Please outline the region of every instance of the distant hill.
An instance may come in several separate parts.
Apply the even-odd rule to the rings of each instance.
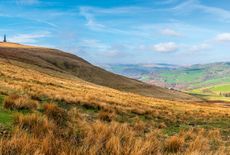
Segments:
[[[114,64],[116,65],[111,64],[106,66],[106,69],[115,73],[128,76],[145,82],[154,84],[163,83],[168,87],[172,87],[178,89],[187,90],[215,84],[222,84],[230,81],[230,63],[226,62],[219,63],[214,63],[201,65],[201,64],[194,65],[185,67],[183,66],[179,66],[167,64],[163,65],[159,64],[146,65],[138,64],[130,64],[126,65]]]
[[[190,92],[195,93],[211,96],[216,96],[220,97],[221,92],[226,93],[230,92],[230,85],[230,62],[219,62],[221,63],[200,64],[189,66],[178,66],[170,65],[158,66],[153,64],[152,67],[134,64],[135,65],[114,65],[110,66],[109,70],[113,72],[126,75],[132,78],[135,78],[150,84],[158,85],[158,86],[171,88]],[[137,68],[141,68],[142,72],[133,70],[137,66]],[[132,72],[129,71],[132,70]]]
[[[143,77],[144,76],[149,74],[158,72],[158,71],[174,69],[178,67],[180,66],[178,66],[169,64],[165,64],[158,63],[154,64],[112,64],[100,65],[107,70],[118,74],[127,76],[133,78],[141,80]]]
[[[188,67],[184,67],[178,68],[174,70],[164,71],[157,73],[160,77],[159,80],[163,80],[169,84],[171,84],[175,86],[176,87],[189,90],[190,89],[199,88],[201,87],[213,85],[227,83],[225,82],[230,82],[230,76],[229,78],[230,72],[230,63],[226,62],[227,63],[222,62],[224,63],[216,63],[201,65],[193,65]]]
[[[72,76],[77,77],[85,81],[90,82],[95,84],[112,88],[120,90],[125,91],[136,93],[143,95],[172,100],[198,100],[198,99],[190,95],[176,91],[162,88],[157,86],[151,85],[132,79],[112,73],[100,68],[93,65],[79,57],[59,50],[39,47],[28,46],[12,43],[0,43],[0,58],[11,63],[25,67],[33,68],[42,72],[53,74],[59,74],[62,76]]]

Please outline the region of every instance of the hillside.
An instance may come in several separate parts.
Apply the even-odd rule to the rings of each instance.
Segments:
[[[23,66],[25,65],[30,68],[32,67],[37,70],[47,73],[52,74],[63,74],[63,76],[69,75],[74,76],[86,81],[99,85],[105,86],[119,90],[137,93],[143,95],[174,100],[200,100],[187,94],[176,91],[161,88],[157,86],[151,85],[146,84],[142,82],[111,73],[93,65],[82,59],[74,55],[60,51],[60,50],[45,48],[38,47],[28,46],[12,43],[0,43],[0,57],[13,64]]]
[[[230,111],[227,104],[223,105],[191,102],[172,101],[128,93],[90,83],[70,75],[62,76],[52,74],[39,71],[25,65],[22,66],[14,65],[14,61],[8,62],[0,58],[0,154],[6,155],[15,154],[53,154],[57,155],[62,154],[108,154],[143,155],[184,154],[188,155],[197,154],[216,154],[218,155],[229,154],[229,138],[230,134],[229,121]]]

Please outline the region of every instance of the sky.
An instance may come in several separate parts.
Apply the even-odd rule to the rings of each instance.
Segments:
[[[230,60],[230,4],[229,0],[132,0],[36,0],[0,0],[0,36],[6,34],[8,41],[24,44],[50,47],[60,49],[79,56],[96,65],[111,63],[128,64],[145,63],[163,63],[185,65],[226,61]]]

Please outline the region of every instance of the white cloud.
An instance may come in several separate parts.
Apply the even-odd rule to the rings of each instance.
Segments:
[[[173,36],[177,37],[181,36],[181,34],[172,29],[167,28],[162,30],[161,29],[161,34],[169,36]]]
[[[172,42],[165,42],[167,43],[162,43],[156,44],[153,46],[153,50],[157,52],[172,52],[177,50],[178,49],[178,45],[176,43]]]
[[[223,22],[229,22],[230,20],[230,11],[221,8],[205,5],[199,2],[201,1],[198,0],[188,0],[184,2],[171,9],[171,11],[173,11],[178,14],[179,12],[181,15],[182,11],[184,13],[188,13],[194,11],[201,11],[201,12],[209,14],[216,17],[219,17],[214,19],[225,21]]]
[[[209,49],[210,49],[211,45],[210,45],[206,43],[201,43],[203,44],[194,45],[190,47],[189,51],[192,52],[196,52],[205,51]]]
[[[51,34],[48,32],[40,32],[42,33],[30,34],[21,34],[14,36],[8,38],[10,39],[7,39],[11,42],[22,43],[35,43],[39,41],[36,39],[47,37]]]
[[[154,9],[143,7],[120,7],[108,8],[88,7],[81,6],[79,9],[79,14],[86,19],[86,26],[91,30],[104,32],[109,33],[122,34],[126,35],[141,36],[150,36],[149,33],[144,33],[130,27],[128,30],[124,28],[125,26],[121,28],[122,27],[117,27],[118,24],[122,24],[117,22],[111,23],[107,22],[107,23],[101,20],[98,20],[97,17],[101,17],[103,16],[107,17],[111,16],[111,21],[113,18],[112,16],[123,15],[131,15],[147,13],[154,11],[156,11]],[[127,22],[126,18],[123,22]],[[122,21],[122,17],[121,19],[120,23]]]
[[[216,40],[220,42],[230,42],[230,33],[220,33],[222,34],[218,34],[216,37]]]
[[[145,13],[155,11],[158,9],[154,9],[145,7],[136,7],[132,6],[120,7],[104,8],[96,7],[89,7],[81,6],[80,8],[80,12],[84,11],[85,12],[89,12],[95,15],[115,15],[122,14],[120,15],[127,14],[132,14]]]
[[[230,11],[215,7],[213,7],[202,5],[198,5],[197,8],[202,10],[207,13],[220,17],[222,17],[225,21],[226,19],[229,20],[230,18]]]
[[[81,7],[80,10],[80,16],[81,14],[84,18],[85,16],[86,22],[87,20],[86,26],[87,26],[92,29],[95,30],[100,30],[105,28],[106,27],[102,24],[97,22],[95,19],[94,15],[90,12],[90,8],[86,7]]]
[[[80,51],[88,56],[90,55],[91,56],[95,57],[100,56],[108,58],[124,57],[128,54],[122,51],[124,51],[129,49],[129,47],[125,45],[121,44],[116,45],[112,45],[102,42],[98,40],[90,39],[85,39],[81,41],[80,41],[77,46],[79,52]]]
[[[95,48],[93,49],[98,50],[99,49],[100,50],[104,50],[109,48],[109,46],[104,43],[101,42],[97,40],[91,39],[85,39],[80,42],[81,47],[88,48]]]

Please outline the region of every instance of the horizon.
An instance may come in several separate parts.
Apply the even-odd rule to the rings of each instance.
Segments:
[[[0,19],[5,22],[0,27],[0,33],[2,36],[7,35],[7,41],[23,44],[42,46],[60,49],[77,55],[96,65],[101,64],[152,64],[161,63],[179,65],[184,65],[205,64],[219,62],[228,62],[230,58],[230,53],[228,52],[230,48],[230,32],[228,28],[230,20],[230,7],[225,4],[229,3],[225,0],[214,2],[210,0],[190,0],[186,1],[178,0],[167,0],[163,1],[159,0],[154,1],[148,0],[143,1],[139,0],[129,0],[124,2],[120,0],[100,1],[84,1],[82,0],[67,2],[63,0],[58,0],[54,2],[49,2],[41,0],[18,0],[6,1],[0,0],[0,9],[1,7]]]
[[[159,63],[161,62],[157,63],[107,63],[95,64],[99,66],[102,65],[149,65],[153,64],[160,65],[164,64],[165,65],[172,65],[180,67],[186,67],[198,65],[207,65],[211,64],[224,63],[229,63],[230,61],[213,61],[215,62],[202,63],[186,64],[181,64],[165,63]]]

